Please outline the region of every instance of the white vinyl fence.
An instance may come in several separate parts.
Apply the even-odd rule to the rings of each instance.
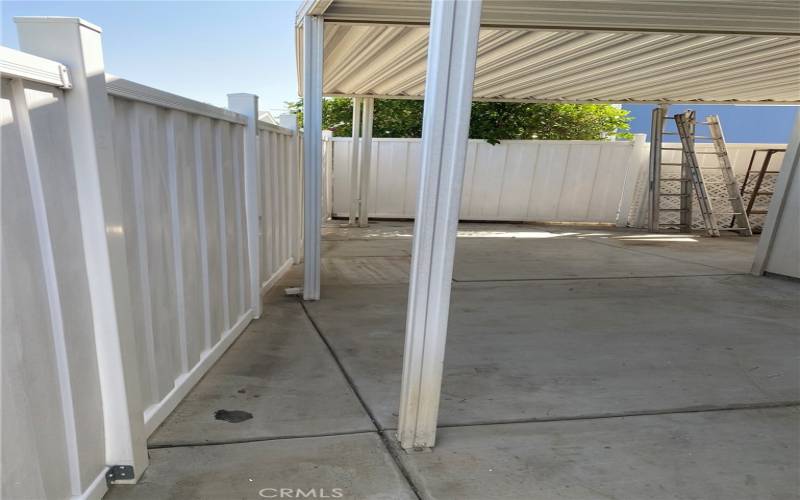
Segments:
[[[296,134],[290,129],[278,127],[264,122],[259,122],[258,127],[259,166],[262,213],[260,246],[261,256],[261,289],[264,294],[288,269],[291,264],[299,261],[299,254],[302,243],[302,199],[300,195],[302,188],[302,143],[301,134]]]
[[[637,165],[633,162],[636,151],[633,142],[547,141],[503,141],[495,146],[481,140],[469,140],[460,214],[461,220],[500,221],[541,221],[616,222],[626,176]],[[373,217],[398,218],[414,218],[416,206],[415,202],[419,165],[420,139],[373,139],[369,195],[369,215]],[[332,217],[346,217],[349,210],[350,138],[333,138]]]
[[[202,372],[202,364],[219,342],[237,334],[250,319],[252,312],[246,293],[249,286],[247,244],[244,228],[243,169],[243,119],[234,113],[206,108],[207,113],[186,111],[162,104],[161,94],[123,80],[110,79],[115,164],[123,187],[122,199],[134,325],[147,433],[152,432],[181,398],[185,379],[197,368]]]
[[[97,30],[75,19],[26,25],[21,42],[40,53],[72,46],[79,54],[44,54],[56,61],[0,47],[2,144],[2,369],[3,498],[99,498],[106,489],[105,473],[114,465],[133,465],[141,475],[147,460],[145,441],[259,312],[252,291],[264,293],[285,273],[301,252],[302,219],[299,135],[291,128],[251,120],[246,116],[104,74]],[[57,31],[65,40],[47,38],[62,23],[76,23],[80,30]],[[245,155],[246,133],[257,139],[254,158]],[[247,177],[257,179],[255,191],[245,182]],[[250,195],[256,212],[247,210]]]
[[[603,223],[643,227],[646,216],[647,179],[649,146],[642,135],[637,135],[633,141],[503,141],[495,146],[480,140],[469,140],[460,214],[462,220],[487,221],[577,222]],[[410,219],[415,217],[415,202],[419,165],[420,139],[381,138],[373,141],[368,201],[370,217]],[[329,214],[333,217],[347,217],[350,209],[350,138],[332,138],[329,143],[333,146],[329,158],[330,195],[332,199]],[[729,144],[728,148],[737,175],[742,182],[753,148],[784,146],[769,144]],[[679,152],[664,155],[664,162],[677,162]],[[700,155],[703,163],[717,161],[712,155]],[[776,156],[770,168],[776,171],[780,166],[780,156]],[[698,151],[713,147],[698,144]]]

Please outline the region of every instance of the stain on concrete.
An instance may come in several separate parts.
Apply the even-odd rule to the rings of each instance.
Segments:
[[[240,410],[228,410],[220,409],[215,412],[214,415],[217,420],[225,421],[231,423],[240,423],[253,418],[252,414],[248,412]]]

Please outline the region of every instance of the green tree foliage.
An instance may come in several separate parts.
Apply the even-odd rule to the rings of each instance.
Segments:
[[[619,138],[630,138],[628,112],[605,104],[516,103],[486,102],[472,102],[470,138],[483,139],[494,145],[502,140],[523,139],[570,140],[602,140],[614,134]],[[373,137],[420,137],[422,128],[423,101],[413,100],[392,100],[383,99],[375,101]],[[328,98],[323,101],[323,128],[333,130],[335,136],[351,136],[352,122],[352,100],[348,98]],[[288,104],[291,111],[298,113],[298,121],[302,125],[302,100]]]

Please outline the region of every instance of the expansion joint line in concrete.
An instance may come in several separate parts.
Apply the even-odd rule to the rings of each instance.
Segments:
[[[710,405],[706,406],[687,407],[658,410],[648,410],[613,413],[591,414],[576,416],[534,418],[520,419],[512,419],[492,421],[482,421],[460,424],[438,424],[437,428],[460,428],[478,426],[505,425],[511,424],[561,422],[623,418],[669,415],[677,415],[697,413],[706,413],[751,410],[785,408],[800,407],[800,400],[791,400],[789,401],[782,401],[758,403],[745,403],[715,406]]]
[[[525,282],[548,281],[569,281],[592,280],[632,280],[668,278],[680,278],[713,277],[738,276],[749,275],[746,273],[713,273],[711,274],[671,275],[633,276],[604,276],[594,277],[590,276],[584,277],[563,277],[541,278],[507,278],[487,279],[467,280],[453,279],[453,283],[482,283],[505,282]]]
[[[269,436],[227,440],[200,442],[180,443],[171,444],[167,443],[162,444],[148,445],[148,450],[157,449],[192,447],[215,446],[261,442],[275,441],[310,438],[331,437],[366,434],[372,434],[377,431],[369,429],[364,430],[344,431],[328,433],[303,434],[291,435]]]
[[[612,244],[592,239],[585,239],[585,241],[608,247],[627,251],[644,255],[659,257],[667,259],[686,264],[698,265],[722,271],[730,271],[730,269],[720,267],[708,264],[694,262],[690,260],[682,259],[676,257],[661,255],[656,253],[648,252],[638,248],[636,249]],[[734,273],[737,274],[750,274],[748,273]]]
[[[299,303],[306,317],[313,327],[321,341],[323,342],[332,358],[335,362],[350,388],[358,400],[360,404],[370,419],[373,425],[378,432],[383,430],[379,423],[370,409],[366,404],[362,396],[358,390],[352,378],[346,370],[337,354],[309,312],[304,301],[298,300]]]
[[[418,500],[422,499],[419,490],[412,480],[408,471],[400,459],[395,448],[383,431],[384,430],[358,390],[352,378],[346,370],[337,354],[317,323],[309,312],[304,301],[298,297],[298,302],[303,310],[305,315],[334,360],[347,383],[371,421],[380,439],[399,471]]]

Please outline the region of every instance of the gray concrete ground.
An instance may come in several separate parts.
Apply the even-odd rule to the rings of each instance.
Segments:
[[[262,318],[252,325],[150,439],[152,463],[139,486],[111,488],[111,498],[257,498],[261,488],[341,488],[342,498],[506,499],[663,498],[797,498],[800,487],[800,370],[800,283],[748,275],[756,239],[732,236],[716,239],[682,235],[649,235],[611,228],[501,224],[461,224],[459,233],[437,448],[431,453],[405,453],[392,445],[398,403],[412,226],[404,222],[378,222],[365,229],[329,226],[324,229],[323,301],[304,304],[271,292]],[[236,423],[214,418],[219,409],[252,413],[252,418]],[[302,283],[302,269],[295,267],[284,279],[281,287]]]
[[[162,446],[250,441],[277,437],[318,435],[334,433],[372,431],[374,427],[300,305],[294,298],[273,294],[262,317],[252,323],[243,334],[150,438],[149,446]],[[252,417],[239,423],[216,419],[215,413],[220,410],[246,412]]]
[[[140,483],[133,486],[114,486],[109,497],[124,499],[210,499],[305,498],[297,495],[301,489],[306,498],[336,498],[338,488],[342,498],[365,498],[385,500],[411,499],[415,497],[396,464],[375,433],[369,433],[218,445],[157,449],[150,452],[151,464]],[[280,496],[282,488],[290,490],[292,496]],[[308,492],[313,489],[315,497]]]

